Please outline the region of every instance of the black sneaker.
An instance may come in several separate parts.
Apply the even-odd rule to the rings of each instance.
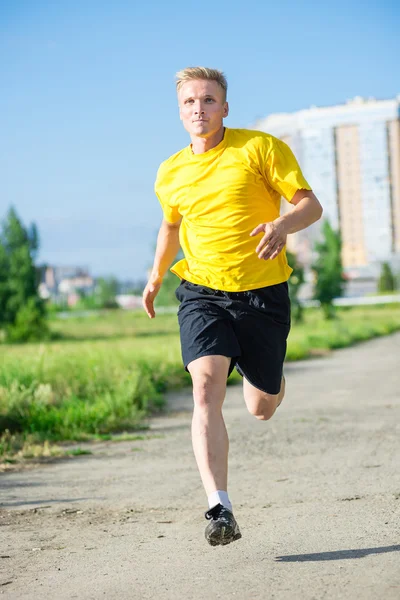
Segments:
[[[218,504],[205,513],[205,518],[210,521],[205,530],[205,537],[209,544],[213,546],[222,545],[226,545],[242,537],[237,523],[231,511],[220,504]]]

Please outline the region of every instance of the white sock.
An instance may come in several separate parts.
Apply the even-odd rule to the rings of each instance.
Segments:
[[[213,492],[208,496],[208,500],[209,510],[218,504],[224,505],[223,506],[232,512],[232,505],[229,499],[227,491],[218,490]]]

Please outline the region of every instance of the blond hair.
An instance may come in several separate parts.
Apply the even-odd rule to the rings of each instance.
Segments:
[[[224,102],[226,101],[227,91],[227,81],[223,72],[219,70],[203,67],[188,67],[176,73],[176,87],[178,92],[184,83],[191,80],[204,80],[215,81],[222,87],[224,94]]]

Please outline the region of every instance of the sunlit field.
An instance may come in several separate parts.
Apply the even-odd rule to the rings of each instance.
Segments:
[[[160,314],[152,321],[142,312],[109,311],[82,318],[51,319],[51,329],[63,337],[59,341],[42,344],[14,345],[0,345],[0,457],[5,458],[19,453],[32,455],[32,445],[69,440],[84,440],[142,428],[148,415],[163,408],[165,392],[190,383],[189,377],[182,367],[176,314]],[[305,313],[305,323],[293,325],[289,340],[287,361],[303,359],[380,335],[385,335],[400,329],[400,305],[374,307],[339,309],[335,320],[325,322],[319,309],[308,309]],[[231,378],[233,382],[241,380],[235,371]]]

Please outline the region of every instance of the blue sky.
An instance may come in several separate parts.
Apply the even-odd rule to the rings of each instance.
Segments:
[[[122,279],[142,279],[151,263],[156,234],[162,214],[152,188],[159,163],[190,142],[178,116],[173,74],[184,66],[203,65],[222,69],[228,77],[230,110],[227,127],[248,127],[258,118],[274,112],[294,111],[314,105],[331,105],[358,95],[390,98],[400,94],[399,43],[400,10],[393,1],[315,3],[295,0],[239,2],[235,0],[210,3],[173,1],[83,1],[4,0],[0,1],[0,220],[13,204],[25,224],[36,222],[42,240],[39,261],[60,265],[87,265],[94,275],[113,274]]]

